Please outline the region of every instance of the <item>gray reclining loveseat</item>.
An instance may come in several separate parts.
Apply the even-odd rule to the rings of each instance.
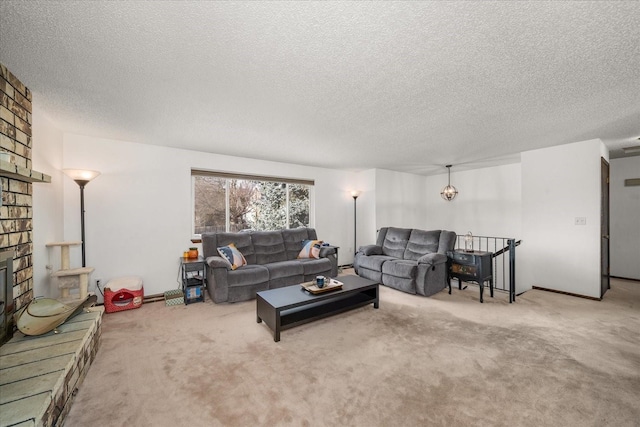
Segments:
[[[441,291],[448,286],[448,275],[447,252],[454,249],[456,238],[456,232],[441,230],[426,230],[386,227],[379,230],[376,245],[361,246],[355,256],[354,263],[355,272],[360,276],[377,281],[382,284],[405,292],[429,296]]]
[[[302,242],[306,240],[317,240],[316,230],[312,228],[299,228],[274,231],[246,231],[234,233],[227,232],[202,234],[203,255],[207,264],[207,288],[210,296],[214,302],[235,302],[253,299],[259,291],[293,285],[312,280],[318,275],[334,277],[338,275],[336,252],[333,247],[322,247],[319,254],[320,258],[297,258],[302,248]],[[229,245],[233,243],[246,259],[248,264],[233,270],[229,263],[219,255],[217,248]]]

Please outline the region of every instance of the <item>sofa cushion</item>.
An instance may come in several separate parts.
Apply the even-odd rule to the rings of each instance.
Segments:
[[[362,269],[362,268],[358,270],[358,274],[359,276],[379,283],[383,283],[382,280],[382,275],[381,271],[370,270],[368,269]]]
[[[409,260],[392,260],[385,262],[382,266],[382,271],[383,275],[388,275],[401,278],[415,278],[416,276],[417,265],[418,265],[417,261]]]
[[[389,227],[386,232],[382,246],[383,255],[390,256],[396,258],[403,258],[406,247],[411,233],[411,229]]]
[[[236,247],[233,243],[228,244],[230,245],[217,248],[217,250],[221,257],[226,260],[232,270],[234,270],[247,264],[246,260],[243,255]]]
[[[301,259],[308,258],[312,258],[319,259],[321,246],[323,242],[322,240],[305,240],[302,245],[302,248],[297,257],[297,258]]]
[[[314,259],[310,258],[311,259],[300,259],[299,262],[303,267],[303,271],[305,276],[312,275],[324,274],[328,271],[331,271],[332,267],[331,261],[327,258]]]
[[[268,269],[269,273],[269,279],[271,280],[283,277],[294,276],[299,275],[303,275],[304,270],[303,266],[301,262],[297,260],[291,260],[287,261],[273,262],[263,266]]]
[[[380,255],[372,255],[370,256],[363,256],[358,258],[358,264],[359,268],[363,268],[376,271],[382,271],[382,265],[386,262],[391,260],[395,260],[396,258],[390,256]]]
[[[262,265],[274,262],[286,261],[285,247],[283,237],[281,231],[257,231],[251,233],[251,239],[252,241],[256,259],[256,263]]]
[[[416,294],[416,281],[411,278],[403,278],[385,274],[383,272],[381,282],[386,286],[408,293],[412,294]]]
[[[242,268],[235,270],[231,270],[227,272],[227,282],[229,287],[250,285],[262,283],[267,283],[269,280],[269,272],[266,267],[259,265],[247,265]]]
[[[317,240],[315,229],[309,228],[297,228],[295,229],[286,229],[282,230],[282,234],[285,246],[286,256],[287,260],[296,259],[302,247],[303,242],[306,240]]]
[[[438,252],[440,236],[440,230],[423,231],[425,230],[414,229],[412,231],[403,256],[404,259],[415,260],[428,253]]]

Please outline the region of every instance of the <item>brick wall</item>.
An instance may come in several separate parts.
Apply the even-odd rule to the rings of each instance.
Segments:
[[[17,310],[33,297],[33,272],[32,255],[33,251],[32,196],[32,183],[21,180],[17,177],[4,175],[0,177],[2,186],[2,205],[0,209],[0,251],[14,250],[14,281],[13,294]],[[32,113],[31,92],[4,66],[0,63],[0,152],[9,153],[12,157],[10,162],[29,171],[32,166]]]

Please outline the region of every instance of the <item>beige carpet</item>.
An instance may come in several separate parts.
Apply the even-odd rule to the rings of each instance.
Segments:
[[[615,280],[602,302],[534,290],[521,295],[515,304],[508,304],[507,294],[499,293],[480,304],[476,285],[449,295],[444,291],[430,298],[405,294],[382,286],[380,309],[368,306],[282,332],[281,342],[275,343],[266,324],[256,324],[255,301],[232,304],[197,303],[187,306],[166,307],[163,302],[144,304],[140,309],[104,315],[102,344],[64,426],[343,426],[640,426],[640,282]]]

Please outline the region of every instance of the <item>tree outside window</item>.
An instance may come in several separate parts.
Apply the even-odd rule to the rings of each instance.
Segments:
[[[289,184],[289,228],[306,227],[309,225],[310,217],[309,186],[298,184]]]

